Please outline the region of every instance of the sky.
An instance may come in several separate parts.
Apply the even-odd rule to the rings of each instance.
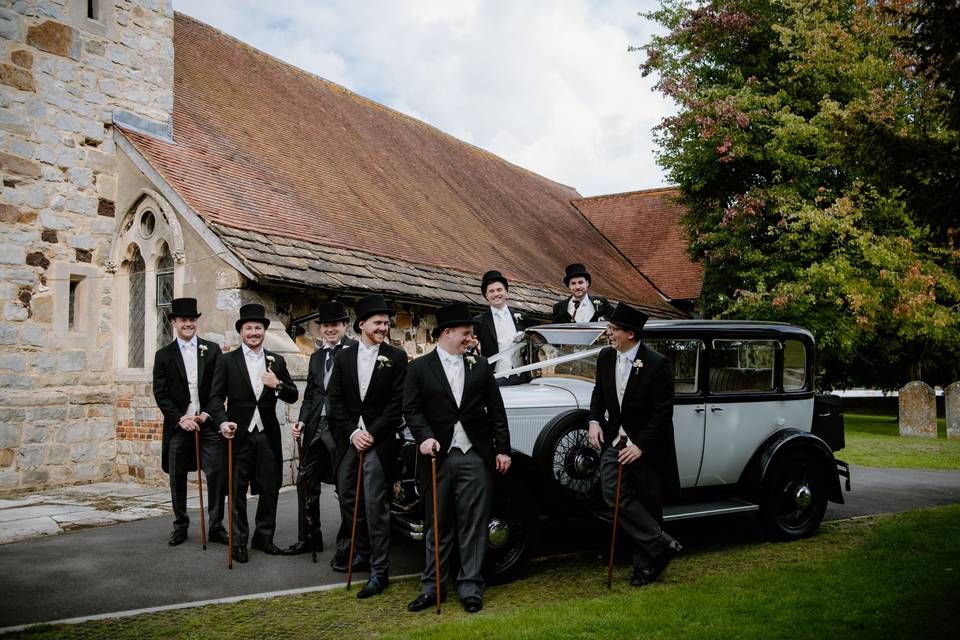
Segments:
[[[515,164],[577,189],[584,197],[664,186],[667,182],[656,162],[652,129],[676,107],[653,90],[654,78],[641,76],[642,52],[627,53],[628,45],[643,46],[660,27],[638,14],[656,8],[653,0],[245,0],[174,0],[174,9],[209,24],[265,52],[490,151]]]

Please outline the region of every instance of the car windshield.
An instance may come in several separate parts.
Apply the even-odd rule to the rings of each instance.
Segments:
[[[609,345],[604,328],[596,325],[569,325],[561,328],[541,327],[527,332],[527,363],[540,363],[566,356],[574,356],[568,360],[545,365],[531,370],[530,374],[533,378],[546,377],[565,377],[585,380],[594,382],[596,374],[597,348]],[[575,354],[584,354],[578,359]]]

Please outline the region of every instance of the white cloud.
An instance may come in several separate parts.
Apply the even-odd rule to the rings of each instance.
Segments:
[[[435,126],[459,138],[489,150],[511,162],[578,189],[584,196],[662,186],[664,178],[655,161],[651,129],[674,108],[651,90],[653,79],[640,77],[641,53],[626,53],[627,45],[641,45],[656,27],[636,13],[654,8],[653,0],[456,0],[349,0],[264,2],[260,0],[174,0],[174,7],[272,55]]]

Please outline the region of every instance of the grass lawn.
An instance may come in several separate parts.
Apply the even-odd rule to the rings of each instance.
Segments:
[[[38,628],[15,636],[23,638],[126,638],[231,639],[278,638],[296,640],[311,638],[589,638],[599,636],[641,638],[848,638],[935,638],[953,636],[960,621],[960,609],[951,603],[960,589],[960,504],[942,508],[824,524],[815,537],[791,543],[754,543],[703,548],[676,559],[659,584],[638,589],[628,586],[629,566],[619,565],[613,590],[605,589],[605,565],[594,553],[536,561],[524,579],[488,589],[482,614],[467,615],[452,596],[440,617],[430,611],[410,615],[403,607],[419,590],[416,580],[396,581],[384,595],[363,603],[343,590],[145,615],[120,620],[92,622],[81,625]]]
[[[960,470],[960,440],[947,440],[945,419],[938,419],[938,438],[899,437],[897,413],[871,413],[862,411],[844,415],[845,426],[846,448],[837,453],[837,457],[850,463],[867,466],[953,470]]]

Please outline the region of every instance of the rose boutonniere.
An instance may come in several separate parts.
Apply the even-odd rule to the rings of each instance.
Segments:
[[[520,312],[516,312],[513,314],[514,320],[518,322],[522,320],[522,315]]]
[[[464,358],[468,365],[468,369],[472,370],[473,367],[476,363],[476,358],[472,355],[465,355]]]
[[[378,355],[376,359],[377,361],[377,368],[382,368],[386,367],[388,368],[392,367],[392,364],[388,357],[383,355]]]
[[[265,357],[267,364],[267,370],[270,371],[273,364],[275,360],[275,357],[271,355],[266,355]]]
[[[200,343],[198,346],[199,353],[202,358],[208,350],[208,346],[206,344]]]
[[[632,366],[633,371],[635,372],[644,366],[644,365],[643,361],[639,358],[638,358],[633,361]]]

